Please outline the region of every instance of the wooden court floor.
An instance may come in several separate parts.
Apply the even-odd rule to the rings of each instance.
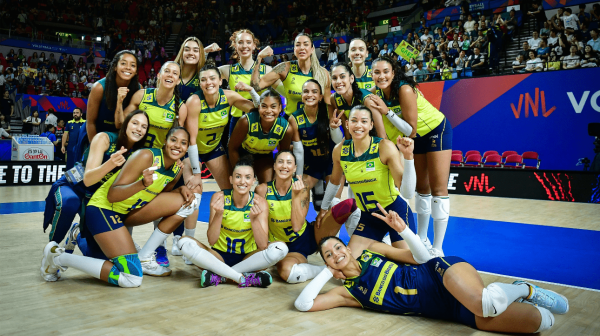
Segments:
[[[480,335],[487,334],[458,324],[417,317],[405,317],[352,308],[339,308],[325,312],[299,313],[293,306],[294,301],[306,284],[289,285],[280,279],[273,268],[274,283],[267,289],[254,288],[240,289],[233,285],[227,284],[202,289],[198,287],[199,270],[194,266],[185,265],[181,258],[170,256],[172,275],[164,278],[144,277],[143,286],[135,289],[125,289],[112,286],[90,277],[77,270],[69,269],[57,283],[46,283],[39,275],[41,254],[49,236],[41,230],[42,212],[18,214],[0,215],[0,261],[4,274],[0,280],[0,335],[232,335]],[[600,209],[598,205],[573,203],[452,195],[451,216],[594,230],[600,230]],[[543,285],[566,296],[571,304],[568,315],[557,315],[555,327],[543,335],[600,335],[600,292],[555,285]],[[49,186],[0,187],[0,203],[38,201],[45,199]],[[142,245],[153,230],[151,225],[134,228],[134,239]],[[486,284],[496,281],[513,282],[514,278],[481,274]],[[206,243],[206,223],[199,222],[195,237]],[[324,263],[317,254],[308,259],[315,264]],[[326,290],[338,285],[338,280],[332,280],[323,288]],[[217,184],[205,183],[205,190],[214,190]]]

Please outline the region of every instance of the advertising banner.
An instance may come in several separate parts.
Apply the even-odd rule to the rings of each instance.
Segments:
[[[409,62],[411,58],[415,58],[418,54],[419,52],[414,47],[403,40],[398,46],[395,50],[395,53],[399,55],[404,59]]]
[[[28,162],[8,161],[0,161],[0,186],[12,186],[35,185],[51,184],[63,175],[66,165],[64,162],[32,161]]]
[[[13,39],[8,38],[2,41],[0,41],[0,45],[10,46],[17,48],[25,48],[44,51],[48,52],[61,53],[65,53],[75,55],[84,55],[88,52],[89,48],[76,48],[68,46],[63,46],[56,44],[44,43]],[[96,57],[105,57],[105,53],[102,49],[102,51],[95,51]]]

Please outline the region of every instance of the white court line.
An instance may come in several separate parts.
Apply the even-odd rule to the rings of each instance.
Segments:
[[[477,272],[481,273],[498,276],[508,277],[517,279],[543,283],[552,285],[556,285],[561,286],[573,288],[586,290],[600,293],[600,290],[596,289],[570,285],[558,283],[539,280],[535,279],[531,279],[519,277],[508,275],[494,273],[482,271]]]

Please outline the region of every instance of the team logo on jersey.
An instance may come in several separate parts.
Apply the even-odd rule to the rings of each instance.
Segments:
[[[166,112],[164,115],[166,123],[167,122],[173,122],[175,118],[175,113],[173,112]]]
[[[369,154],[372,154],[377,153],[378,149],[378,145],[380,144],[376,143],[374,144],[372,144],[370,150],[369,149]]]
[[[290,71],[293,72],[298,72],[298,68],[297,64],[291,64],[291,68]],[[293,79],[295,79],[294,77]]]
[[[227,99],[225,95],[223,95],[222,97],[221,95],[220,103],[222,104],[227,102]]]
[[[153,166],[161,166],[161,158],[160,156],[156,156],[153,161],[152,167]]]
[[[173,179],[167,178],[165,181],[164,185],[163,183],[163,188],[167,186],[172,180]]]
[[[148,94],[148,96],[147,94],[144,100],[146,102],[150,102],[154,99],[153,98],[152,94]]]
[[[336,96],[336,103],[338,107],[342,106],[343,102],[342,104],[342,97],[338,96]]]
[[[372,256],[373,255],[369,252],[366,252],[362,254],[360,258],[361,258],[361,261],[366,262],[370,260]]]
[[[205,113],[203,116],[203,122],[206,122],[208,117],[207,113],[206,115]]]
[[[368,83],[369,84],[365,84],[365,89],[369,89],[372,88],[372,84]]]
[[[258,132],[258,123],[252,123],[251,128],[251,132]]]
[[[225,196],[224,201],[224,205],[226,206],[230,206],[231,204],[231,196]]]
[[[234,65],[233,68],[232,72],[233,71],[234,72],[238,72],[239,70],[239,65]]]
[[[370,68],[367,72],[367,73],[366,77],[371,78],[372,78],[372,71]]]
[[[227,112],[228,111],[224,110],[222,111],[221,112],[221,118],[223,119],[227,117]]]
[[[368,172],[375,171],[375,165],[374,161],[369,161],[367,162],[366,163],[366,171]]]
[[[206,109],[208,108],[207,104],[205,100],[202,100],[201,103],[201,109]]]
[[[271,146],[275,146],[277,145],[277,141],[273,140],[269,140],[269,144],[267,145]]]
[[[272,195],[274,194],[273,191],[272,187],[269,186],[267,189],[267,193],[268,195]]]
[[[302,125],[305,124],[305,120],[304,116],[299,116],[298,119],[298,125]]]
[[[350,280],[345,280],[344,285],[347,288],[352,288],[354,285],[354,281]]]
[[[250,222],[250,218],[248,213],[244,213],[244,222]]]
[[[350,151],[350,146],[343,146],[342,148],[341,155],[344,156],[348,156]]]
[[[283,129],[284,128],[280,125],[277,125],[275,128],[274,133],[280,135],[281,135],[281,133]]]
[[[391,108],[394,113],[399,117],[401,117],[402,111],[401,112],[401,107],[399,106],[395,107],[393,107]]]
[[[378,258],[380,257],[376,257],[372,259],[371,264],[371,265],[375,267],[379,267],[382,262],[382,259]]]

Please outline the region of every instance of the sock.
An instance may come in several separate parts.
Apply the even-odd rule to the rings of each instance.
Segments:
[[[157,229],[159,224],[162,219],[163,218],[159,218],[159,219],[153,221],[154,229]]]
[[[57,265],[65,267],[72,267],[98,279],[100,279],[100,276],[102,269],[105,260],[87,257],[71,254],[63,253],[53,259]]]
[[[444,239],[448,223],[449,215],[449,197],[439,197],[437,196],[432,198],[432,212],[434,228],[434,235],[433,248],[440,250],[442,250],[443,241]]]
[[[131,236],[133,231],[133,226],[130,226],[126,227],[126,228],[130,234]]]
[[[308,280],[312,279],[318,275],[326,267],[325,265],[319,266],[313,265],[306,263],[297,264],[293,265],[287,280],[287,282],[291,284],[304,282]]]
[[[186,229],[188,228],[184,229],[184,232],[185,236],[194,237],[195,235],[195,230],[197,229],[193,228],[195,229]]]
[[[428,229],[431,213],[431,200],[432,196],[429,194],[421,194],[417,193],[415,199],[415,204],[417,215],[417,234],[424,242],[427,238]]]
[[[537,308],[541,315],[541,322],[539,327],[536,333],[543,332],[541,331],[549,330],[554,325],[555,321],[555,319],[553,315],[550,311],[545,308],[534,305],[535,308]]]
[[[152,254],[153,254],[157,247],[164,243],[169,234],[164,233],[157,228],[156,228],[148,240],[139,253],[139,259],[143,261],[149,259]]]
[[[530,293],[530,287],[526,284],[520,284],[516,285],[497,282],[495,284],[501,288],[505,292],[508,299],[509,304],[515,301],[520,298],[526,298]]]
[[[202,268],[213,272],[219,275],[230,279],[238,283],[240,283],[243,279],[243,275],[240,273],[234,270],[209,252],[203,249],[190,239],[182,239],[184,242],[179,246],[182,253],[189,261]]]
[[[279,261],[283,259],[287,255],[288,251],[287,244],[280,242],[275,242],[270,244],[265,250],[258,252],[252,255],[246,259],[233,266],[232,269],[240,273],[252,272],[266,268],[276,264]]]

